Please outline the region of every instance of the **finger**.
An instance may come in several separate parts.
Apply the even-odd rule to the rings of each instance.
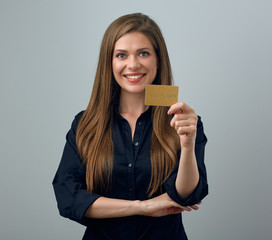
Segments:
[[[175,121],[186,120],[190,118],[191,117],[187,114],[175,114],[173,118],[171,119],[170,124],[171,125],[173,125]]]
[[[174,125],[175,129],[178,129],[180,127],[184,127],[188,126],[195,125],[195,122],[191,119],[189,120],[185,120],[175,121]]]
[[[177,203],[173,201],[172,202],[172,206],[173,204],[172,208],[179,208],[184,210],[185,211],[191,211],[192,209],[188,206],[182,206]]]
[[[192,209],[197,210],[199,209],[199,206],[196,205],[200,205],[202,202],[201,200],[200,202],[194,205],[190,206]]]
[[[186,211],[182,208],[176,207],[171,207],[173,208],[168,208],[167,210],[169,215],[170,214],[176,214]]]
[[[183,210],[186,211],[190,212],[192,209],[189,207],[182,207]]]
[[[193,206],[189,206],[194,210],[198,210],[200,208],[196,205],[191,205]]]
[[[185,134],[189,135],[193,135],[196,131],[196,126],[191,125],[191,126],[178,127],[176,130],[179,135],[185,135]]]
[[[187,104],[183,102],[179,102],[171,106],[169,110],[168,111],[169,116],[170,114],[174,114],[178,112],[188,113],[190,112],[194,112],[194,110],[187,105]]]
[[[173,118],[171,119],[170,124],[173,128],[174,127],[177,121],[190,121],[190,123],[188,124],[184,124],[186,125],[197,124],[198,116],[194,114],[175,114]]]

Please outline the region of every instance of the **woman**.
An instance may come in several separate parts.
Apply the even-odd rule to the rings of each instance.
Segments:
[[[181,212],[185,211],[198,210],[197,204],[207,195],[208,190],[204,160],[204,148],[207,141],[201,120],[189,106],[181,102],[175,104],[170,107],[148,107],[143,104],[146,84],[172,85],[172,77],[170,63],[165,43],[160,30],[156,23],[147,16],[140,14],[130,14],[121,17],[114,21],[106,30],[101,46],[99,60],[90,102],[86,110],[76,116],[66,137],[67,140],[59,168],[54,179],[53,184],[60,214],[87,226],[83,239],[183,239],[187,239],[182,223]]]

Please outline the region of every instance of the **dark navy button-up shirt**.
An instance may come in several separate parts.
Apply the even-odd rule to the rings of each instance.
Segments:
[[[101,196],[120,199],[131,200],[144,200],[148,199],[147,191],[149,184],[151,175],[150,146],[152,131],[152,120],[151,107],[138,118],[136,125],[134,136],[132,141],[131,129],[128,122],[118,112],[118,104],[115,109],[113,125],[114,161],[113,172],[113,176],[110,190],[106,193],[100,192],[91,193],[86,190],[85,172],[86,170],[79,155],[76,143],[76,129],[83,112],[79,113],[75,118],[72,124],[71,128],[66,137],[67,142],[64,149],[61,161],[53,182],[56,197],[60,214],[63,216],[79,222],[87,227],[83,239],[94,240],[112,239],[121,240],[137,240],[144,239],[151,240],[182,239],[187,239],[182,222],[182,214],[177,214],[160,217],[134,216],[118,218],[94,219],[84,217],[85,212],[94,201]],[[203,125],[199,116],[197,127],[197,132],[195,150],[200,177],[199,183],[195,190],[188,198],[184,199],[179,198],[175,188],[175,181],[178,169],[178,162],[167,180],[163,183],[162,190],[167,193],[176,202],[184,206],[193,205],[200,202],[208,193],[206,170],[204,163],[204,150],[207,140],[203,130]],[[153,197],[160,195],[162,193],[158,191]]]

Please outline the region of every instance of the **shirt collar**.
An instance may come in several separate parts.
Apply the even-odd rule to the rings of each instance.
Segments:
[[[120,99],[118,96],[114,101],[114,114],[115,116],[123,119],[124,118],[120,115],[119,111],[119,107]],[[152,112],[152,106],[149,106],[147,110],[141,114],[141,116],[139,118],[151,116]]]

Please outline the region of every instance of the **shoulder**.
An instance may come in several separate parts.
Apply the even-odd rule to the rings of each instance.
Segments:
[[[75,115],[74,119],[73,120],[71,126],[71,128],[75,133],[80,120],[82,117],[85,111],[84,110]]]
[[[83,111],[82,111],[75,115],[74,120],[79,121],[83,115],[85,111],[84,109]]]

